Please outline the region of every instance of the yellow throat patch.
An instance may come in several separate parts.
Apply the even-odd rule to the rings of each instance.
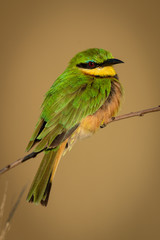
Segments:
[[[116,74],[116,73],[113,67],[111,66],[106,66],[104,67],[99,67],[92,69],[88,69],[82,68],[81,71],[85,74],[91,75],[94,76],[98,76],[102,77],[109,76],[115,76]]]

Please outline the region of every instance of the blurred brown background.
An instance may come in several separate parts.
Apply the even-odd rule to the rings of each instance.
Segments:
[[[1,134],[0,143],[1,149],[0,168],[26,154],[25,149],[40,114],[40,108],[44,95],[58,75],[62,73],[66,67],[69,60],[78,52],[93,47],[103,48],[112,52],[115,57],[123,60],[126,64],[115,66],[125,89],[125,95],[120,114],[160,105],[159,57],[160,53],[160,28],[159,1],[142,1],[138,0],[130,1],[47,1],[7,1],[1,1],[0,13],[1,31],[1,49],[0,80]],[[62,160],[58,169],[51,193],[49,204],[47,208],[30,204],[25,201],[26,195],[41,160],[42,155],[16,168],[0,177],[0,203],[3,196],[6,180],[8,183],[7,202],[5,212],[6,217],[22,188],[27,183],[27,189],[13,219],[10,232],[5,239],[9,240],[29,239],[66,240],[95,240],[99,239],[120,240],[139,240],[160,239],[160,155],[159,151],[160,133],[160,113],[154,113],[141,118],[134,118],[114,123],[102,130],[93,137],[77,143],[72,150]]]

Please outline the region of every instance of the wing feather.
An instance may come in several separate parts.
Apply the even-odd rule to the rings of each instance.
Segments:
[[[61,136],[66,135],[69,137],[69,133],[74,133],[70,130],[75,128],[73,127],[78,125],[86,116],[94,114],[102,105],[104,103],[110,92],[111,86],[111,78],[93,78],[89,80],[85,78],[84,79],[80,79],[77,85],[75,84],[76,78],[69,80],[67,78],[68,86],[65,80],[56,80],[56,81],[48,92],[44,101],[42,105],[42,113],[40,119],[44,119],[46,123],[42,131],[38,135],[40,127],[40,123],[38,123],[37,127],[31,139],[32,143],[29,143],[30,148],[31,147],[36,139],[40,141],[34,151],[41,151],[45,148],[48,148],[55,145],[51,143],[53,143],[57,136]],[[64,139],[63,137],[59,137],[59,141],[63,141]]]

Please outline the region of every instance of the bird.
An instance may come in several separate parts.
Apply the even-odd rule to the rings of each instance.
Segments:
[[[111,53],[101,48],[90,48],[78,53],[71,59],[67,67],[64,71],[55,81],[45,96],[44,100],[41,107],[42,111],[39,118],[32,136],[25,151],[29,151],[34,147],[33,153],[36,154],[40,152],[44,152],[44,156],[41,162],[27,196],[27,201],[47,207],[52,184],[60,159],[66,152],[72,148],[76,141],[90,136],[97,132],[101,128],[105,127],[110,119],[116,115],[119,109],[123,93],[123,87],[115,70],[114,65],[123,63],[123,61],[113,57]]]

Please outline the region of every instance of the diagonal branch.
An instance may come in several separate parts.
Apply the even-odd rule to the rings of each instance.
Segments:
[[[113,117],[109,120],[108,124],[113,122],[129,118],[140,116],[140,117],[145,115],[146,114],[160,111],[160,104],[159,106],[151,108],[129,113],[115,117]],[[0,170],[0,175],[11,169],[28,160],[37,156],[40,152],[33,152],[24,157],[19,159],[16,161],[12,163],[1,169]],[[104,125],[100,127],[104,127],[107,125]]]
[[[0,169],[0,174],[4,173],[9,170],[13,168],[26,161],[37,156],[37,154],[41,153],[39,152],[33,152],[29,154],[24,157],[19,159],[3,168],[4,169]]]
[[[109,123],[125,119],[139,116],[141,117],[145,115],[146,114],[154,112],[156,112],[160,111],[160,104],[159,106],[143,110],[137,111],[138,112],[133,112],[126,114],[115,117],[112,117],[108,123]]]

